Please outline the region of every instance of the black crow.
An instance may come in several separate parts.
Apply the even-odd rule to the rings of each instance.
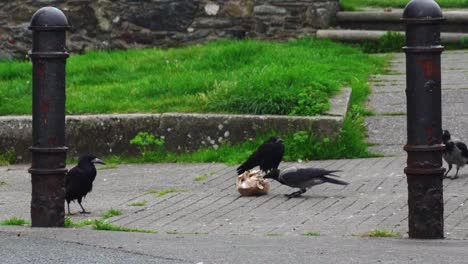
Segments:
[[[242,164],[236,169],[239,175],[257,166],[259,166],[262,171],[267,172],[272,169],[276,169],[282,160],[284,152],[284,148],[283,141],[279,136],[272,137],[257,148],[257,150]]]
[[[443,155],[444,160],[448,163],[449,168],[444,176],[447,177],[448,173],[452,168],[452,164],[456,164],[457,170],[455,176],[451,178],[454,179],[458,178],[458,173],[459,169],[465,165],[468,161],[468,149],[465,143],[458,140],[452,140],[449,131],[445,130],[443,132],[442,138],[445,145],[445,149]]]
[[[67,202],[68,209],[68,213],[71,214],[69,205],[72,200],[77,200],[82,210],[81,214],[87,213],[83,207],[81,203],[82,199],[92,190],[93,185],[97,172],[94,164],[97,163],[101,164],[105,164],[103,161],[97,158],[93,155],[84,155],[79,158],[78,165],[72,168],[67,174],[65,180],[65,185],[66,193],[65,198]]]
[[[329,170],[318,168],[300,168],[292,167],[281,171],[278,169],[274,169],[265,175],[264,178],[271,178],[278,181],[282,184],[295,188],[299,188],[301,190],[285,195],[288,197],[297,197],[306,192],[307,188],[317,185],[325,183],[330,183],[342,185],[348,185],[349,183],[339,180],[331,178],[325,176],[331,176],[340,177],[332,173],[339,172],[339,170]]]

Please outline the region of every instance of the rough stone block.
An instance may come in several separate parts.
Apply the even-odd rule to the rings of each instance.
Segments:
[[[299,1],[285,0],[202,0],[198,1],[192,0],[171,1],[167,0],[138,1],[132,0],[101,0],[97,1],[85,0],[36,1],[30,0],[18,0],[14,1],[3,1],[0,11],[0,59],[25,58],[31,46],[31,33],[28,29],[30,18],[34,12],[45,5],[53,5],[63,10],[67,17],[72,28],[68,36],[68,50],[80,53],[95,49],[120,49],[154,47],[171,47],[197,43],[204,41],[231,36],[239,38],[239,34],[231,34],[227,32],[233,28],[241,28],[244,32],[240,35],[264,39],[280,40],[302,36],[304,31],[313,32],[317,29],[329,27],[329,23],[338,11],[338,0],[305,0]],[[206,29],[209,34],[203,34],[193,37],[191,33]],[[161,33],[170,37],[155,40]],[[175,34],[178,36],[176,42],[171,36]],[[258,26],[261,19],[265,27]],[[223,31],[227,34],[218,34]]]
[[[179,152],[192,151],[200,148],[209,147],[218,148],[221,144],[234,143],[240,143],[272,131],[282,134],[294,133],[300,131],[311,131],[319,138],[327,137],[332,139],[338,136],[348,108],[351,89],[345,88],[330,100],[331,108],[325,115],[312,117],[302,116],[246,115],[182,113],[145,114],[78,115],[80,116],[66,116],[66,146],[69,147],[68,155],[75,156],[85,153],[93,153],[100,156],[111,155],[131,155],[138,154],[138,148],[128,143],[140,132],[146,132],[165,137],[165,146],[167,150]],[[29,148],[32,143],[32,122],[30,116],[0,116],[0,148],[4,151],[15,151],[19,162],[26,162],[30,160]]]

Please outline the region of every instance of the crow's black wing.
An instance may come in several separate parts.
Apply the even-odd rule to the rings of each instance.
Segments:
[[[264,143],[258,147],[256,151],[251,154],[248,159],[237,168],[237,171],[239,175],[245,172],[246,171],[251,169],[261,164],[270,150],[271,148],[271,143]]]
[[[66,192],[66,200],[72,200],[80,198],[84,196],[92,190],[92,183],[91,179],[89,175],[87,175],[87,171],[77,166],[69,171],[66,176],[66,182],[65,186]]]
[[[465,143],[464,145],[464,143],[460,141],[456,141],[455,144],[458,149],[460,149],[461,152],[463,157],[468,158],[468,149],[466,145]]]
[[[284,145],[281,143],[269,143],[265,152],[266,152],[263,159],[261,161],[259,165],[260,165],[260,169],[266,172],[272,169],[277,169],[279,165],[282,160],[284,153]]]
[[[65,179],[66,199],[71,200],[76,199],[82,196],[83,190],[84,171],[82,170],[78,167],[75,167],[68,171],[68,172]]]
[[[325,182],[333,182],[328,180],[329,178],[324,177],[324,176],[337,171],[336,170],[332,171],[320,168],[296,168],[292,167],[285,170],[281,172],[279,178],[280,182],[288,186],[302,188]]]

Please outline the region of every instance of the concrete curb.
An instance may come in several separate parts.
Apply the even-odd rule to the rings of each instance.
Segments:
[[[360,42],[366,40],[372,41],[376,41],[382,36],[389,31],[371,30],[362,30],[340,29],[325,29],[323,30],[318,30],[316,34],[317,38],[335,40],[339,41],[355,43]],[[461,40],[468,37],[468,33],[441,32],[441,40],[442,44],[459,44]],[[397,32],[404,36],[406,32]]]
[[[375,11],[342,11],[337,13],[336,19],[339,27],[343,28],[354,29],[396,31],[405,31],[405,23],[401,20],[403,13],[403,9],[393,9],[389,12],[384,12],[379,10]],[[468,32],[466,25],[468,22],[468,11],[460,10],[443,10],[443,15],[446,20],[441,24],[441,32]]]
[[[404,24],[401,20],[403,13],[403,9],[398,9],[390,12],[374,11],[341,11],[337,13],[337,20],[340,22],[347,22],[362,21],[368,22],[391,21],[397,23]],[[456,10],[452,11],[443,11],[443,15],[446,20],[445,23],[455,23],[466,24],[468,21],[468,11],[461,11]]]
[[[351,88],[344,88],[340,93],[330,99],[330,110],[322,116],[306,117],[265,115],[240,115],[218,114],[180,113],[146,114],[120,114],[66,116],[66,144],[69,149],[68,154],[72,156],[87,152],[94,153],[101,156],[114,154],[123,155],[133,155],[138,153],[138,149],[128,142],[140,132],[147,132],[161,136],[165,138],[165,146],[167,150],[180,152],[193,150],[203,147],[210,147],[217,148],[221,144],[242,142],[265,132],[274,131],[285,134],[305,130],[312,130],[318,138],[328,137],[335,138],[339,133],[348,108],[351,94]],[[29,148],[32,141],[32,116],[0,116],[0,149],[7,151],[13,151],[17,156],[18,162],[26,162],[30,160]]]

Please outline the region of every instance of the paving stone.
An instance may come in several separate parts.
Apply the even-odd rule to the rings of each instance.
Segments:
[[[405,64],[405,58],[403,53],[395,53],[389,68],[389,74],[375,75],[370,78],[370,84],[373,92],[369,99],[368,106],[377,115],[366,118],[366,124],[368,131],[368,142],[373,145],[368,149],[375,153],[391,156],[398,155],[404,155],[403,146],[406,142],[406,100],[405,91],[406,87]],[[465,131],[468,127],[468,104],[464,103],[468,101],[468,66],[466,62],[468,59],[468,53],[461,51],[446,51],[442,53],[442,113],[443,117],[442,124],[444,129],[450,130],[452,134],[461,139],[468,138]]]
[[[111,169],[99,170],[93,190],[84,201],[85,208],[92,212],[89,216],[75,215],[71,219],[97,218],[111,207],[122,210],[124,214],[108,219],[112,224],[156,230],[163,233],[175,231],[192,233],[196,232],[223,235],[261,234],[266,235],[301,235],[307,232],[318,232],[324,235],[345,236],[364,233],[376,228],[387,228],[405,234],[407,229],[407,213],[406,204],[407,196],[406,176],[402,173],[406,161],[404,156],[396,157],[343,160],[313,161],[306,163],[286,163],[281,166],[311,166],[344,170],[338,174],[351,184],[347,186],[325,184],[313,187],[301,197],[289,199],[283,195],[295,190],[272,181],[272,188],[268,194],[260,197],[241,197],[235,187],[235,168],[220,164],[158,164],[124,165]],[[25,164],[9,167],[0,167],[0,181],[5,181],[9,184],[0,186],[0,208],[2,219],[15,216],[29,219],[30,187],[30,177]],[[460,171],[461,178],[454,180],[444,180],[446,205],[446,230],[448,238],[465,238],[468,234],[468,226],[465,205],[468,201],[468,172],[466,168]],[[170,188],[184,189],[188,192],[171,193],[158,198],[155,194],[145,194],[149,189],[161,190]],[[210,171],[215,173],[203,181],[197,183],[193,178]],[[147,205],[141,207],[129,206],[131,202],[147,200]],[[77,211],[77,206],[73,203],[72,211]]]

